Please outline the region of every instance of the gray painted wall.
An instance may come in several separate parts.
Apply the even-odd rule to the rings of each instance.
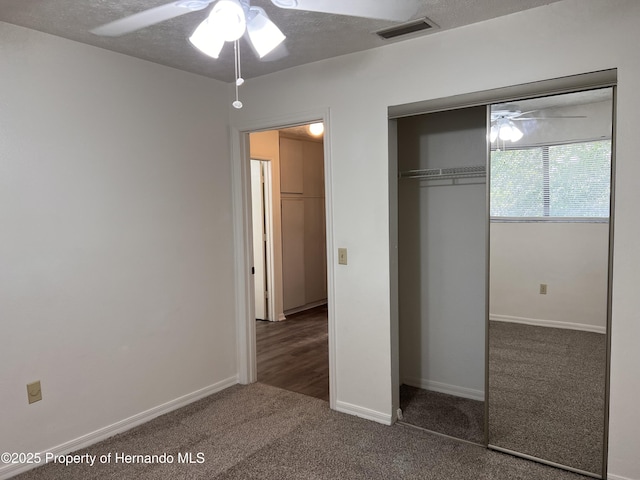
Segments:
[[[474,184],[454,185],[449,181],[440,186],[413,179],[401,179],[399,186],[399,271],[400,361],[401,380],[406,384],[482,400],[484,390],[486,262],[486,197],[484,179],[480,178]],[[398,160],[400,172],[414,169],[484,165],[486,161],[486,109],[481,107],[409,117],[398,121]]]

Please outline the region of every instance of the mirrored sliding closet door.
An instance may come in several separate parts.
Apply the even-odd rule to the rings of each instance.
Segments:
[[[490,105],[490,151],[488,182],[490,219],[489,232],[488,407],[488,442],[490,447],[600,477],[605,470],[606,388],[609,316],[610,222],[612,182],[612,128],[614,87]]]

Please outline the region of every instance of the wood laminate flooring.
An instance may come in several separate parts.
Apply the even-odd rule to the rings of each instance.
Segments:
[[[256,337],[258,382],[329,401],[328,326],[327,306],[325,305],[288,316],[286,320],[280,322],[256,321]]]

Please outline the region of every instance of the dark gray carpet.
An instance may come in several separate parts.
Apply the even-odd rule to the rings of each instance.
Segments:
[[[491,321],[489,329],[490,347],[489,388],[489,444],[517,451],[590,472],[601,473],[604,419],[606,336],[602,334]]]
[[[344,479],[388,480],[392,479],[467,480],[576,480],[584,477],[400,425],[390,427],[329,410],[325,401],[261,384],[233,387],[76,453],[105,454],[119,452],[128,454],[199,453],[204,454],[204,464],[134,465],[111,464],[66,466],[50,464],[19,476],[19,480],[40,479],[234,479],[296,479]]]
[[[484,402],[426,390],[405,385],[401,385],[400,390],[400,404],[403,414],[403,422],[433,431],[476,443],[484,444]]]

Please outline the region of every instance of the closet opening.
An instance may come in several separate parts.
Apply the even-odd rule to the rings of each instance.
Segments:
[[[402,422],[478,444],[484,444],[486,266],[486,107],[479,106],[469,108],[404,117],[397,120],[398,158],[398,268],[400,404]]]
[[[398,421],[534,461],[595,478],[606,478],[610,371],[612,266],[615,204],[615,170],[616,70],[607,70],[389,108],[390,210],[393,399]]]

